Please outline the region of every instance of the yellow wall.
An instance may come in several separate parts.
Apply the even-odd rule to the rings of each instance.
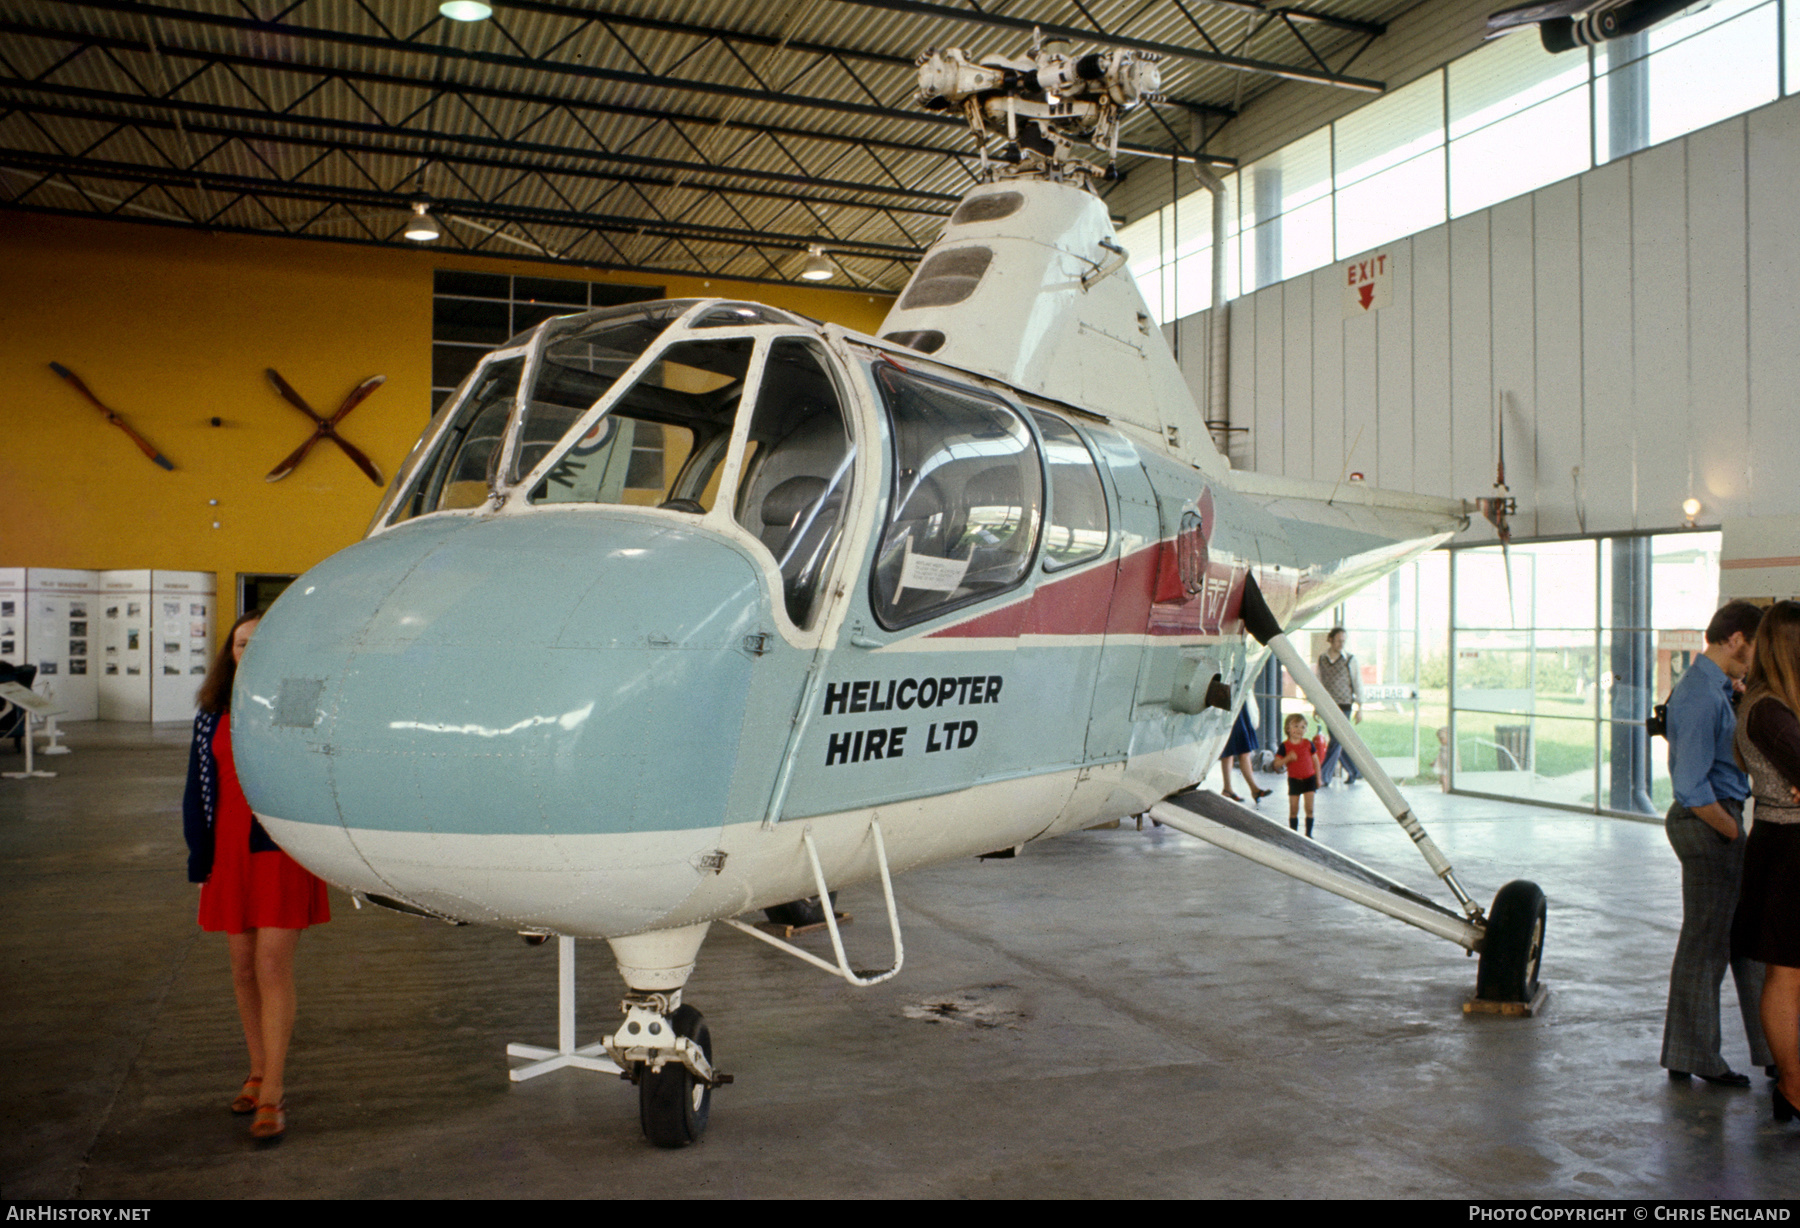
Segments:
[[[365,377],[385,373],[388,381],[342,422],[340,430],[390,477],[429,418],[433,269],[441,267],[665,286],[669,297],[725,295],[761,301],[873,333],[892,299],[863,293],[605,273],[420,250],[390,250],[0,212],[0,566],[201,570],[218,573],[222,615],[233,609],[237,572],[298,573],[360,537],[382,494],[330,441],[321,441],[295,472],[277,484],[264,477],[311,433],[312,424],[275,394],[262,372],[273,366],[314,409],[327,417]],[[65,365],[174,463],[174,473],[157,467],[47,366],[51,360]]]

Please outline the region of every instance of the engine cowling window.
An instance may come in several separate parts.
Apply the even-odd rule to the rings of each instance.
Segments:
[[[923,621],[956,607],[999,594],[1020,582],[1029,569],[1037,541],[1043,498],[1041,465],[1035,441],[1018,412],[1005,402],[982,391],[883,365],[874,373],[889,413],[894,453],[894,483],[889,517],[873,571],[871,601],[878,621],[891,629]]]
[[[850,490],[854,450],[839,395],[820,345],[800,338],[780,338],[770,347],[749,428],[734,514],[739,524],[758,538],[774,557],[782,578],[784,603],[790,618],[796,626],[808,627],[816,610],[818,594],[841,536]]]

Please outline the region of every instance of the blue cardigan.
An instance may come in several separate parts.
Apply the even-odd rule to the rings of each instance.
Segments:
[[[189,848],[188,881],[201,884],[210,877],[214,856],[214,828],[217,809],[218,767],[212,748],[212,741],[220,719],[228,719],[228,715],[202,712],[196,715],[183,808],[185,837]],[[278,851],[278,847],[253,815],[250,842],[251,853]]]

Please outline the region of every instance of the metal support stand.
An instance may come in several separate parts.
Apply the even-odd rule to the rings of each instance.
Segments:
[[[34,738],[32,720],[34,716],[50,720],[53,726],[55,716],[61,712],[52,701],[15,682],[0,683],[0,714],[19,709],[23,718],[23,746],[26,762],[24,771],[0,773],[8,779],[45,778],[55,777],[58,773],[36,769],[34,763]],[[67,753],[66,748],[59,748],[62,753]]]
[[[1485,929],[1486,917],[1480,906],[1465,892],[1446,857],[1420,825],[1397,788],[1318,677],[1281,630],[1253,580],[1246,585],[1242,606],[1246,626],[1257,640],[1270,647],[1283,666],[1298,683],[1340,745],[1366,777],[1389,812],[1416,845],[1434,873],[1446,884],[1471,922]]]
[[[71,753],[71,748],[64,746],[60,743],[60,732],[57,715],[52,715],[46,718],[45,727],[47,743],[40,753],[47,755],[61,755]]]
[[[558,1049],[518,1043],[508,1043],[507,1056],[534,1059],[530,1064],[509,1069],[511,1081],[520,1082],[567,1066],[601,1073],[620,1074],[622,1068],[605,1055],[602,1041],[576,1048],[575,975],[575,939],[558,935]]]

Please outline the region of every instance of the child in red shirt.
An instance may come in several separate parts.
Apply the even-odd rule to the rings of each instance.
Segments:
[[[1304,796],[1306,820],[1305,835],[1310,838],[1313,834],[1314,816],[1314,796],[1318,787],[1318,762],[1314,742],[1306,737],[1306,718],[1300,714],[1291,714],[1284,721],[1285,742],[1274,762],[1276,766],[1286,768],[1289,779],[1289,828],[1298,831],[1298,815],[1301,800]]]

